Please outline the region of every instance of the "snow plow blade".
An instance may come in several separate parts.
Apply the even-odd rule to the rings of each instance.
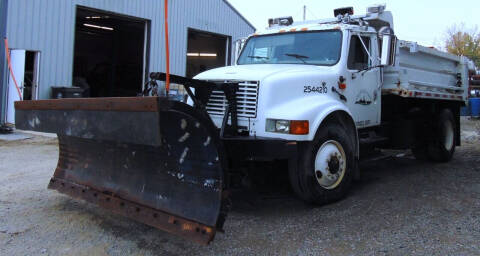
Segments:
[[[221,229],[226,216],[226,206],[223,193],[224,184],[223,157],[224,150],[213,123],[205,114],[186,104],[159,97],[140,97],[132,98],[61,99],[57,100],[24,101],[15,103],[17,129],[57,133],[59,141],[59,161],[48,188],[94,203],[118,213],[149,225],[203,244],[208,244],[214,237],[217,229]]]

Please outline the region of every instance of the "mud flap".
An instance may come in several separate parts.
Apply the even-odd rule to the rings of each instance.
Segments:
[[[212,122],[208,117],[187,104],[156,97],[132,98],[72,99],[16,102],[16,124],[18,129],[57,133],[59,140],[59,162],[48,188],[98,204],[113,211],[147,224],[207,245],[213,238],[217,229],[221,227],[226,216],[223,194],[224,184],[223,155],[225,151]]]

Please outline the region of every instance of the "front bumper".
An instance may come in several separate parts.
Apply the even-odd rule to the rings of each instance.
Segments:
[[[224,138],[223,141],[229,157],[239,160],[262,161],[266,161],[278,159],[292,159],[297,157],[298,147],[298,143],[295,141],[284,140],[280,139],[262,138],[248,136],[250,137],[246,137]]]

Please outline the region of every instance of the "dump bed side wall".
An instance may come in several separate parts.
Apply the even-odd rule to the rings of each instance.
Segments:
[[[384,77],[383,94],[396,94],[405,97],[433,98],[449,100],[464,101],[466,98],[467,92],[466,88],[468,81],[467,63],[464,58],[429,48],[421,46],[413,42],[403,41],[397,41],[395,65],[384,68]],[[459,82],[458,73],[460,76],[461,85]]]

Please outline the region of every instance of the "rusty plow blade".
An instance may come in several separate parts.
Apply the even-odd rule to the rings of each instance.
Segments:
[[[76,198],[80,198],[157,228],[207,245],[214,237],[216,230],[221,228],[226,216],[226,204],[223,196],[224,176],[222,165],[224,150],[213,124],[204,114],[185,104],[157,97],[133,98],[66,99],[16,102],[16,124],[18,129],[57,133],[59,141],[59,158],[58,165],[48,187]]]

